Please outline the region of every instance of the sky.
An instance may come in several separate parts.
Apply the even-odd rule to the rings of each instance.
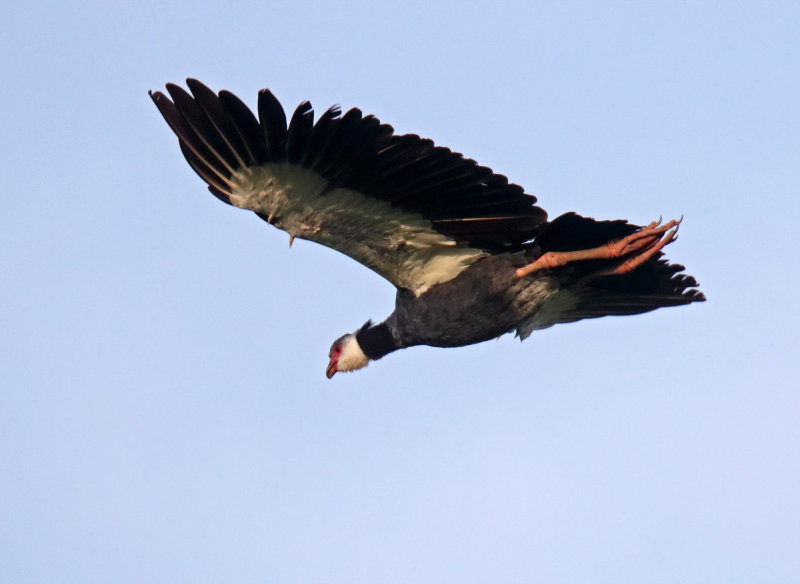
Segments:
[[[794,2],[271,2],[111,3],[15,2],[2,8],[0,111],[3,179],[0,241],[0,582],[29,583],[530,583],[792,583],[800,581],[800,402],[796,247],[800,214],[800,7]],[[394,287],[345,256],[286,234],[212,197],[182,158],[175,139],[146,94],[191,75],[254,106],[258,89],[269,86],[289,111],[306,98],[320,111],[335,103],[373,113],[402,133],[419,133],[491,167],[535,194],[552,218],[565,211],[639,223],[685,216],[679,239],[667,252],[697,278],[709,302],[632,317],[595,319],[536,332],[522,344],[512,336],[460,349],[414,348],[398,352],[356,373],[324,377],[330,342],[368,319],[381,320],[393,309]]]

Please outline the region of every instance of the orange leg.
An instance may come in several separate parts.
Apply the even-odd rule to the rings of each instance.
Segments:
[[[650,258],[664,247],[676,239],[681,220],[673,220],[664,225],[660,225],[660,221],[652,223],[621,239],[612,241],[602,246],[590,249],[567,252],[547,252],[532,263],[516,270],[517,277],[523,277],[536,271],[551,269],[565,265],[569,262],[596,259],[625,259],[617,267],[603,272],[602,275],[617,274],[623,274],[632,271]]]

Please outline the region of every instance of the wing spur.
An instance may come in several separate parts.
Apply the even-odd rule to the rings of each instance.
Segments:
[[[254,211],[268,222],[296,237],[311,240],[342,252],[385,277],[396,286],[420,294],[433,285],[450,280],[476,260],[490,254],[518,250],[538,233],[547,220],[547,213],[535,205],[536,198],[489,169],[417,135],[395,135],[392,127],[354,108],[342,115],[338,106],[327,109],[314,124],[314,112],[309,102],[300,103],[288,122],[282,106],[268,89],[258,92],[258,117],[232,93],[223,90],[217,94],[195,79],[186,80],[190,93],[175,84],[166,84],[167,93],[150,92],[151,97],[178,139],[185,158],[213,194],[226,203]]]

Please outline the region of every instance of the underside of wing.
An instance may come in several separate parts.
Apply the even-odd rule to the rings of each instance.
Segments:
[[[314,111],[307,101],[298,106],[288,124],[283,108],[268,89],[258,93],[258,118],[234,95],[224,90],[216,94],[196,80],[188,79],[189,93],[174,84],[167,84],[168,97],[160,92],[150,92],[153,100],[176,135],[185,158],[215,196],[232,205],[254,211],[265,220],[297,237],[314,241],[340,251],[380,274],[397,286],[420,294],[431,286],[452,279],[472,263],[485,255],[521,249],[546,224],[547,214],[535,205],[536,199],[491,170],[416,135],[395,135],[392,127],[353,108],[342,116],[338,107],[329,108],[314,124]]]

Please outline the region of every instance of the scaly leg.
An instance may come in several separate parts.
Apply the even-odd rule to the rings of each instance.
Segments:
[[[681,220],[673,220],[664,225],[660,225],[660,221],[654,222],[623,238],[595,248],[568,252],[547,252],[532,263],[515,271],[520,278],[536,271],[557,268],[571,262],[595,259],[613,259],[624,258],[624,261],[615,268],[603,272],[603,275],[616,274],[623,274],[631,271],[645,262],[665,246],[675,240]]]

